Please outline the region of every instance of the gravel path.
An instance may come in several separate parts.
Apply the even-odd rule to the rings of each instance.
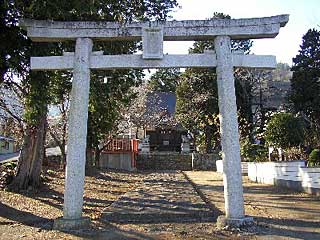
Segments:
[[[109,207],[108,207],[103,215],[104,220],[108,222],[129,223],[153,223],[184,222],[201,222],[214,221],[214,213],[195,191],[191,184],[181,173],[173,172],[159,172],[145,175],[144,178],[137,188],[127,193]]]

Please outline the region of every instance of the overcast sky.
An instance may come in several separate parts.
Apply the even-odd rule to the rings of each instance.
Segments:
[[[283,14],[290,14],[289,21],[285,27],[281,29],[279,35],[274,39],[264,39],[254,40],[254,44],[252,48],[252,53],[264,55],[276,55],[278,62],[284,62],[292,65],[292,58],[298,53],[299,47],[302,41],[302,36],[311,28],[320,29],[320,0],[234,0],[177,0],[182,8],[176,10],[172,15],[174,20],[191,20],[204,19],[212,17],[214,12],[221,12],[229,15],[233,18],[265,17]],[[172,42],[164,44],[164,53],[187,53],[189,47],[192,46],[192,42]]]

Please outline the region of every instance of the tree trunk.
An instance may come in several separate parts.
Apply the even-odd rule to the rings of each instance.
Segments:
[[[90,175],[91,175],[93,167],[93,156],[92,149],[87,147],[86,150],[86,158],[85,173],[87,176]]]
[[[95,167],[99,167],[100,155],[102,150],[100,150],[98,146],[95,147],[94,158],[94,163]]]
[[[64,168],[66,163],[66,155],[65,146],[60,149],[61,150],[60,165],[61,168]]]
[[[64,168],[66,165],[66,155],[67,131],[67,122],[68,116],[67,118],[67,113],[68,105],[66,108],[63,102],[61,110],[63,119],[62,134],[62,143],[60,148],[61,152],[61,159],[60,166]]]
[[[208,125],[206,125],[205,128],[205,139],[206,149],[206,153],[211,153],[212,151],[212,138],[213,136],[211,127]]]
[[[17,191],[20,190],[35,189],[39,187],[40,183],[40,175],[41,173],[43,160],[45,156],[45,148],[46,122],[46,112],[40,117],[39,125],[31,127],[27,127],[26,134],[24,138],[24,142],[23,146],[18,163],[18,168],[16,176],[12,183],[11,182],[10,188]]]

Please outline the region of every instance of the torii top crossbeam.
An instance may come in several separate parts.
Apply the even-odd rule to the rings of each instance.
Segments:
[[[289,15],[271,16],[273,17],[242,19],[223,19],[201,20],[155,22],[136,22],[122,25],[118,23],[102,21],[100,22],[74,22],[40,21],[25,19],[20,22],[20,26],[25,28],[28,32],[28,37],[35,41],[41,42],[70,40],[82,37],[86,37],[95,40],[101,40],[105,41],[116,40],[141,40],[142,36],[142,29],[146,27],[159,27],[163,28],[163,40],[203,40],[220,35],[226,35],[233,39],[246,39],[269,38],[274,38],[279,32],[280,27],[284,27],[289,19]]]

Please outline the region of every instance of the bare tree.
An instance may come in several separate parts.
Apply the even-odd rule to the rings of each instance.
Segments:
[[[66,162],[66,153],[67,131],[67,123],[68,119],[69,103],[69,96],[67,96],[65,100],[59,104],[55,106],[58,110],[58,114],[51,116],[48,117],[48,141],[53,140],[53,141],[57,147],[58,146],[61,152],[61,155],[60,166],[64,166]]]
[[[144,130],[149,127],[154,128],[164,126],[171,127],[176,126],[177,122],[174,116],[170,113],[168,108],[163,104],[163,100],[160,95],[161,93],[151,90],[146,83],[140,86],[133,89],[136,95],[136,97],[129,106],[122,111],[122,118],[118,126],[118,130],[120,133],[125,131],[129,129],[134,129],[136,133],[135,135],[137,136],[139,129],[143,129]]]
[[[23,119],[24,107],[23,108],[24,103],[24,99],[25,91],[21,85],[20,80],[16,78],[13,74],[7,73],[5,78],[10,80],[10,84],[6,81],[0,85],[0,117],[1,125],[0,127],[2,134],[14,137],[18,145],[22,144],[25,128],[25,123]]]

